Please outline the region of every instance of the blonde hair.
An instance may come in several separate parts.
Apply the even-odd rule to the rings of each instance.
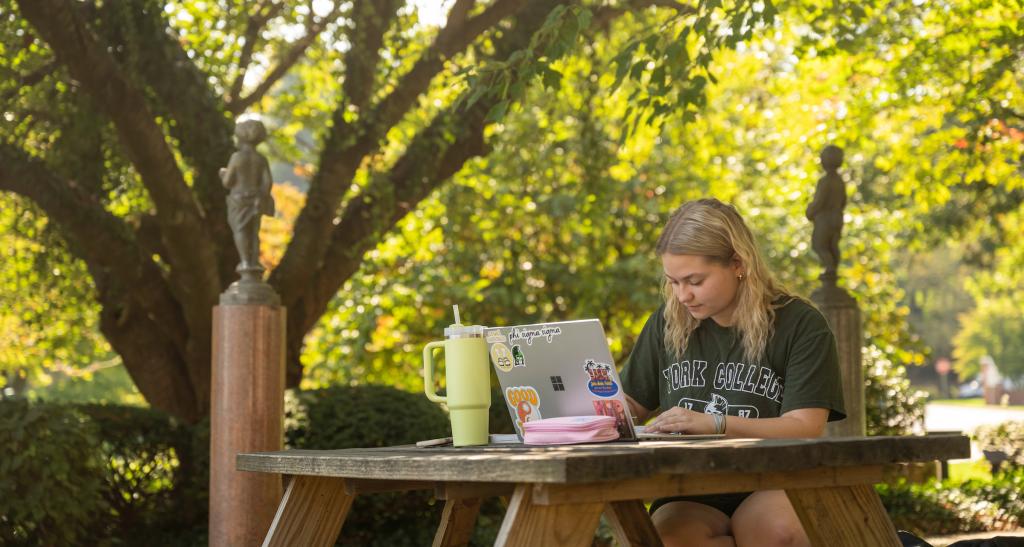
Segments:
[[[714,199],[701,199],[683,204],[672,214],[663,230],[655,248],[659,257],[665,254],[702,256],[717,264],[728,265],[735,259],[742,264],[743,277],[736,294],[735,325],[740,335],[745,359],[758,361],[763,358],[767,342],[773,333],[775,309],[771,303],[788,293],[772,276],[758,250],[754,236],[736,210],[731,206]],[[666,278],[663,289],[666,300],[665,316],[666,320],[665,340],[678,359],[682,356],[690,336],[700,324],[674,296],[670,283]]]

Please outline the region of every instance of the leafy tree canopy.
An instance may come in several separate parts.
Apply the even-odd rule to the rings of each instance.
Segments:
[[[70,0],[3,0],[0,18],[0,98],[1,102],[0,183],[5,203],[21,203],[63,240],[67,254],[57,253],[42,271],[77,263],[80,300],[67,306],[98,314],[97,326],[150,404],[192,421],[202,417],[209,405],[211,308],[234,277],[237,258],[225,217],[224,190],[216,173],[232,152],[232,118],[246,111],[265,114],[275,138],[269,145],[277,159],[296,164],[309,175],[305,203],[269,280],[288,309],[288,374],[293,385],[301,376],[302,343],[336,294],[359,269],[364,258],[396,224],[468,162],[490,153],[489,136],[503,116],[535,86],[558,87],[562,75],[553,66],[617,32],[616,21],[629,12],[645,21],[644,50],[634,43],[618,65],[631,67],[626,76],[672,99],[673,108],[685,110],[698,101],[696,74],[708,71],[715,51],[733,46],[773,17],[766,2],[708,2],[694,6],[665,1],[579,2],[542,0],[454,0],[442,26],[419,24],[417,8],[398,2],[169,1],[77,2]],[[660,28],[680,36],[681,47],[660,39]]]

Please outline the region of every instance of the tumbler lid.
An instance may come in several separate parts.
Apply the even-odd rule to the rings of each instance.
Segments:
[[[455,323],[443,330],[446,338],[451,339],[475,337],[483,337],[484,326],[480,325],[461,325],[458,305],[453,305],[453,309],[455,318]]]

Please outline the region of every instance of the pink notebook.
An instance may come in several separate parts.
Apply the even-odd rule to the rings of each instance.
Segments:
[[[573,444],[611,441],[619,438],[619,433],[616,427],[616,419],[611,416],[570,416],[529,421],[523,423],[524,434],[523,439],[524,444]]]

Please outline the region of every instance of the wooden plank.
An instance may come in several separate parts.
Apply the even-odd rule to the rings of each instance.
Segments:
[[[786,492],[813,545],[843,547],[880,546],[899,547],[901,543],[879,497],[871,485],[855,485],[853,486],[798,489],[790,489]]]
[[[263,544],[264,547],[284,547],[298,545],[313,547],[334,545],[355,496],[346,493],[343,478],[295,476],[288,485]]]
[[[435,488],[435,483],[431,481],[391,481],[375,479],[346,479],[345,486],[346,493],[352,495],[372,493],[393,492],[397,492],[415,490],[427,490]]]
[[[714,470],[752,472],[775,470],[784,471],[826,466],[868,465],[927,461],[970,457],[970,439],[962,435],[929,435],[925,436],[800,439],[727,439],[694,443],[655,442],[643,444],[655,450],[659,472],[682,473]]]
[[[542,505],[597,501],[606,502],[639,499],[651,499],[670,496],[707,494],[793,488],[806,488],[860,484],[870,484],[881,482],[884,475],[884,466],[858,466],[843,468],[824,468],[787,472],[751,473],[694,473],[682,475],[659,475],[654,477],[619,481],[592,483],[582,485],[538,484],[533,487],[533,502]]]
[[[532,485],[520,484],[516,488],[498,534],[495,545],[501,547],[531,547],[543,545],[549,545],[561,547],[586,547],[591,545],[599,520],[605,504],[600,502],[543,506],[532,503],[531,499]]]
[[[444,482],[436,484],[435,491],[435,498],[443,500],[448,500],[474,498],[486,498],[504,496],[511,496],[514,490],[515,484],[511,483],[456,482]]]
[[[433,547],[466,546],[471,538],[476,519],[481,505],[481,498],[466,498],[464,499],[452,499],[447,501],[443,510],[441,524],[438,529],[433,542]]]
[[[517,445],[430,448],[400,447],[322,451],[300,450],[239,455],[237,461],[240,470],[276,473],[393,480],[433,481],[563,483],[579,484],[647,477],[657,474],[679,474],[714,471],[734,471],[750,473],[799,470],[830,466],[876,465],[968,457],[970,448],[968,437],[960,435],[931,435],[927,436],[808,439],[735,439],[630,443],[594,445],[538,447]]]
[[[593,480],[618,479],[651,474],[654,469],[653,453],[635,444],[609,444],[566,447],[530,447],[508,448],[483,447],[439,448],[392,447],[375,449],[303,450],[239,454],[237,460],[238,469],[259,472],[391,480],[497,482],[583,482]]]
[[[625,501],[614,501],[607,504],[604,513],[606,519],[613,531],[613,536],[619,545],[623,547],[661,547],[663,544],[646,508],[641,500],[627,500]]]

